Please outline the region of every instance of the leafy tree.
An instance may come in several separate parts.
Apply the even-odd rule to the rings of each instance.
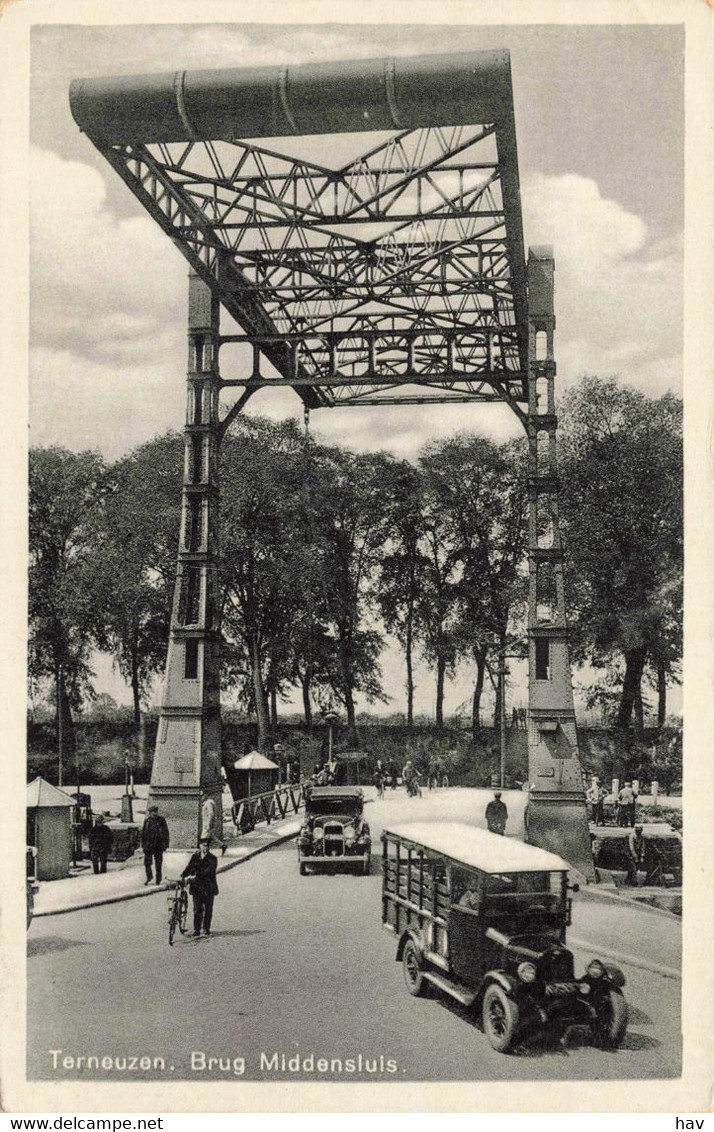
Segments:
[[[669,393],[655,400],[612,379],[585,378],[565,397],[561,412],[560,491],[562,525],[565,538],[569,612],[574,654],[578,660],[606,667],[625,661],[616,726],[628,728],[634,715],[636,734],[643,734],[642,680],[648,660],[664,683],[675,673],[681,646],[681,597],[683,497],[682,402]],[[660,689],[660,716],[666,710]]]
[[[184,444],[179,433],[169,433],[140,447],[112,467],[109,479],[111,487],[104,506],[101,547],[97,584],[102,587],[110,646],[116,657],[120,672],[132,688],[134,720],[136,727],[140,722],[141,703],[154,676],[164,669],[175,575],[181,506],[181,490]]]
[[[521,441],[500,445],[477,435],[461,434],[427,446],[419,460],[425,484],[428,520],[425,541],[430,557],[430,583],[421,606],[421,625],[428,653],[437,663],[437,724],[442,725],[440,706],[443,702],[443,674],[459,654],[469,657],[477,666],[472,704],[472,725],[475,738],[481,727],[480,708],[485,673],[505,647],[514,618],[524,611],[527,582],[522,569],[527,543],[527,504],[525,447]]]
[[[106,488],[106,469],[100,454],[88,451],[76,454],[59,447],[31,449],[29,459],[29,629],[28,672],[31,686],[48,679],[53,683],[57,731],[60,739],[60,756],[74,748],[72,709],[80,709],[83,697],[92,694],[91,654],[94,648],[106,645],[105,619],[94,582],[101,510]]]
[[[381,561],[378,594],[379,609],[387,632],[395,635],[404,652],[406,664],[407,726],[410,731],[413,726],[414,679],[413,668],[418,604],[424,581],[423,575],[426,562],[420,543],[424,535],[422,520],[421,480],[417,469],[405,461],[394,467],[389,514],[389,539]]]
[[[422,514],[420,546],[423,560],[422,585],[417,607],[417,632],[425,658],[436,670],[435,724],[441,730],[444,724],[443,706],[446,676],[454,672],[459,649],[458,614],[458,598],[462,572],[462,548],[460,540],[454,538],[454,530],[450,515],[444,511],[443,466],[438,445],[428,446],[420,456],[419,463],[422,485]]]
[[[306,498],[304,441],[293,420],[274,425],[263,419],[243,417],[238,423],[237,432],[224,438],[221,453],[222,494],[220,519],[222,622],[226,648],[226,675],[239,679],[258,719],[258,746],[266,751],[270,724],[267,695],[272,691],[276,697],[293,674],[290,646],[292,621],[302,607],[306,581],[311,575],[309,541],[300,530]]]
[[[376,608],[376,587],[388,532],[388,486],[391,482],[396,462],[383,453],[356,455],[338,448],[323,447],[315,449],[312,468],[311,491],[318,523],[316,549],[319,556],[322,602],[327,626],[335,642],[334,666],[330,681],[336,696],[345,707],[349,742],[356,742],[355,693],[362,692],[370,702],[384,698],[379,661],[383,641],[380,633],[368,623]]]

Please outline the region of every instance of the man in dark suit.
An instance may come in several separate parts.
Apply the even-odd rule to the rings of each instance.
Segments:
[[[217,858],[209,852],[210,838],[201,838],[198,851],[193,854],[181,876],[189,881],[189,887],[193,900],[194,928],[192,935],[198,937],[203,929],[203,935],[210,936],[214,897],[219,893],[216,879],[217,865]]]
[[[144,855],[144,863],[146,875],[145,885],[149,885],[152,880],[152,861],[156,874],[156,885],[161,884],[163,855],[169,846],[169,830],[165,818],[159,814],[158,805],[149,805],[146,818],[141,833],[141,842]]]
[[[113,834],[104,821],[104,816],[100,814],[96,818],[96,822],[88,834],[90,857],[95,874],[107,872],[107,860],[113,841]]]

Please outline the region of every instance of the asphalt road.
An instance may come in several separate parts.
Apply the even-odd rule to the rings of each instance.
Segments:
[[[28,1078],[48,1080],[358,1080],[639,1079],[680,1075],[680,982],[645,971],[625,967],[631,1022],[623,1047],[611,1053],[593,1048],[584,1033],[554,1050],[531,1046],[506,1056],[493,1051],[472,1016],[446,996],[412,999],[405,990],[394,937],[380,928],[380,872],[375,858],[371,877],[332,873],[299,877],[294,840],[277,847],[221,875],[211,939],[181,938],[168,948],[164,894],[32,921],[28,937]],[[367,808],[376,847],[383,821],[422,817],[433,804],[428,798],[406,802],[401,792]],[[599,927],[607,936],[608,905],[597,906]],[[593,953],[575,950],[577,971]],[[89,1057],[99,1057],[100,1069],[77,1061]],[[638,912],[646,931],[654,925],[646,914]]]

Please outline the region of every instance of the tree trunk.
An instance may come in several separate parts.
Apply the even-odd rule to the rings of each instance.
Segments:
[[[277,693],[275,687],[271,687],[270,692],[270,715],[271,725],[274,731],[277,729],[278,721],[278,716]]]
[[[435,710],[435,723],[438,730],[443,729],[443,708],[445,677],[446,663],[443,657],[439,657],[437,663],[436,703]]]
[[[310,694],[310,677],[309,670],[301,680],[303,705],[306,729],[309,736],[312,732],[312,712]]]
[[[74,749],[74,739],[73,722],[70,703],[66,688],[66,683],[62,664],[56,666],[56,726],[58,749],[58,787],[68,780],[71,769],[70,764],[71,755]]]
[[[406,631],[405,650],[407,674],[407,728],[410,732],[413,727],[413,712],[414,690],[413,667],[413,638],[412,619],[410,615],[407,622]]]
[[[636,737],[640,740],[644,740],[644,708],[641,689],[641,684],[636,691],[634,703],[634,709],[635,731]]]
[[[481,655],[476,655],[477,674],[474,688],[472,704],[472,733],[474,741],[477,741],[481,726],[480,707],[483,689],[485,674],[485,657]]]
[[[633,711],[641,685],[642,676],[647,651],[641,646],[625,653],[626,666],[620,703],[615,724],[617,728],[624,729],[628,728],[631,722]]]
[[[666,719],[666,698],[667,694],[666,671],[664,663],[660,660],[657,665],[657,688],[658,696],[657,725],[659,731],[664,727]]]
[[[134,728],[138,732],[141,721],[141,709],[138,664],[138,650],[135,643],[131,651],[131,682],[133,705],[133,716]]]
[[[347,721],[347,728],[348,742],[355,747],[359,744],[356,729],[355,709],[352,686],[346,681],[344,689],[344,693]]]
[[[260,653],[257,634],[253,633],[250,638],[252,677],[253,689],[258,731],[257,749],[263,753],[267,752],[269,727],[266,706],[266,698],[260,663]]]

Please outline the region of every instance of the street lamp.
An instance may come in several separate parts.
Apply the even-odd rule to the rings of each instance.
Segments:
[[[506,676],[510,673],[505,663],[505,654],[502,652],[499,664],[495,674],[500,680],[499,686],[500,700],[500,787],[505,789],[506,745],[506,721],[505,717],[506,701],[505,693],[506,681]]]
[[[333,739],[333,726],[338,718],[338,714],[332,710],[325,713],[324,718],[328,726],[328,764],[332,765]]]

